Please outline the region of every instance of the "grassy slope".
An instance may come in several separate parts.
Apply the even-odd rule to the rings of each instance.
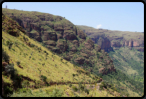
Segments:
[[[119,50],[115,50],[115,52],[111,52],[110,51],[109,56],[113,59],[115,67],[120,70],[124,73],[130,76],[134,77],[135,80],[143,82],[144,80],[144,73],[143,75],[144,69],[144,53],[133,49],[134,50],[131,50],[128,48],[121,47]]]
[[[42,75],[47,77],[47,82],[66,82],[68,81],[73,82],[77,82],[77,83],[83,80],[84,82],[86,81],[89,82],[89,80],[92,82],[98,81],[96,80],[94,75],[90,74],[90,75],[91,76],[83,74],[87,71],[85,71],[79,67],[76,67],[72,64],[63,59],[62,62],[60,57],[54,54],[46,48],[42,46],[42,45],[31,39],[23,33],[21,32],[19,32],[19,37],[16,37],[8,34],[7,32],[3,31],[2,32],[2,38],[3,36],[2,43],[2,47],[7,54],[9,55],[10,59],[9,63],[11,64],[12,63],[14,64],[14,68],[18,71],[18,75],[23,77],[23,80],[21,84],[24,84],[24,81],[28,80],[24,78],[25,76],[34,81],[29,81],[30,85],[27,87],[33,89],[24,93],[16,91],[17,92],[14,92],[12,96],[17,97],[21,96],[19,97],[25,96],[23,97],[29,96],[33,96],[31,97],[38,96],[42,96],[40,97],[46,96],[50,96],[54,94],[52,91],[55,89],[56,86],[58,88],[63,90],[60,92],[64,92],[60,95],[66,96],[102,96],[102,97],[106,96],[107,91],[104,90],[99,94],[100,91],[90,89],[90,91],[89,95],[87,95],[84,91],[79,94],[79,92],[74,92],[71,87],[68,86],[70,85],[62,85],[54,86],[54,85],[47,87],[41,79],[40,76]],[[4,71],[2,74],[2,78],[5,83],[7,83],[12,84],[13,82],[10,76],[4,75]],[[40,83],[42,91],[40,90],[38,93],[38,89],[35,89],[31,87],[31,85],[35,85],[35,83]],[[28,39],[27,43],[30,42],[30,43],[35,45],[35,47],[31,47],[26,44],[24,38],[26,38]],[[9,50],[7,43],[8,41],[14,44],[12,46]],[[10,19],[7,16],[5,22],[6,20],[7,27],[9,24],[8,25]],[[20,62],[20,66],[24,68],[23,69],[18,67],[17,62]],[[73,79],[73,74],[78,74],[78,76],[74,77],[75,79],[74,81]],[[83,73],[80,74],[76,71],[79,70],[83,72]],[[112,96],[114,95],[108,94],[108,96]],[[45,52],[45,50],[48,54],[47,56]],[[47,94],[49,93],[47,92],[52,92],[52,93]],[[66,94],[66,92],[69,94],[69,95]],[[47,90],[49,91],[44,91]],[[39,51],[38,49],[39,47]],[[54,62],[53,60],[54,58]],[[41,73],[40,71],[41,69]],[[62,78],[63,76],[63,80]],[[85,76],[85,80],[84,79]]]

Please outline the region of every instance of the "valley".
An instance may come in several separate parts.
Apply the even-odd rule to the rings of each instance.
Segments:
[[[60,16],[56,16],[51,14],[31,11],[26,11],[7,9],[3,8],[2,11],[2,84],[3,96],[18,97],[23,97],[27,96],[34,97],[96,97],[123,97],[127,96],[134,97],[141,97],[143,94],[143,84],[144,78],[142,77],[144,72],[143,66],[144,60],[143,55],[144,44],[142,41],[138,41],[138,46],[136,49],[136,43],[132,43],[135,47],[130,49],[127,47],[123,48],[123,47],[117,49],[110,45],[114,43],[110,43],[109,44],[110,40],[107,35],[100,33],[96,39],[91,37],[83,30],[69,21],[64,18]],[[142,34],[138,37],[142,38]],[[97,38],[100,38],[99,43]],[[108,43],[101,43],[106,42]]]

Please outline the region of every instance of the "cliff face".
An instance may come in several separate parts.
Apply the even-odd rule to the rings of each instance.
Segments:
[[[60,56],[68,61],[69,61],[76,65],[86,68],[86,66],[88,66],[88,70],[93,70],[91,71],[97,74],[100,68],[106,68],[104,69],[109,71],[107,72],[106,70],[106,73],[104,72],[101,74],[108,74],[109,72],[113,72],[115,71],[114,66],[112,62],[109,63],[108,61],[111,61],[111,58],[107,56],[104,51],[101,51],[99,46],[95,45],[93,41],[89,38],[88,38],[84,32],[69,21],[64,18],[60,16],[56,16],[49,14],[37,12],[32,12],[24,11],[16,10],[18,11],[7,9],[3,9],[3,13],[7,16],[18,22],[19,25],[26,31],[25,34],[34,39],[42,44],[47,48],[53,52]],[[109,49],[108,47],[110,44],[108,39],[104,36],[102,37],[100,37],[98,41],[102,48],[107,48],[107,50]],[[98,60],[97,54],[99,54],[102,58],[99,64],[97,65]],[[102,44],[105,43],[106,45]],[[95,67],[96,69],[96,70],[94,69]],[[97,69],[98,67],[98,71]]]
[[[103,36],[98,36],[90,38],[97,44],[102,48],[100,49],[104,49],[106,52],[113,51],[112,47],[111,46],[111,42],[107,37]]]
[[[88,36],[92,38],[92,40],[100,46],[101,46],[101,49],[103,49],[107,52],[112,51],[114,49],[116,49],[122,47],[127,47],[132,48],[132,47],[138,50],[138,51],[142,51],[143,53],[144,49],[144,37],[143,33],[126,32],[116,31],[112,31],[104,29],[95,29],[90,27],[84,26],[76,26],[78,27],[84,31],[87,35]]]

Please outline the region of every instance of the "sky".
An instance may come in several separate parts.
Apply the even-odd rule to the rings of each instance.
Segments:
[[[115,30],[123,31],[140,32],[144,32],[144,4],[141,2],[5,2],[2,4],[2,8],[5,8],[7,4],[7,8],[10,9],[14,9],[26,11],[35,11],[47,13],[64,17],[75,25],[83,25],[92,27],[97,29],[102,28],[102,29]]]

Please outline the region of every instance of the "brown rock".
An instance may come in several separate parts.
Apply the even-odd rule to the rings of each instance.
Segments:
[[[129,47],[133,47],[133,41],[131,39],[129,42]]]
[[[57,47],[63,52],[67,51],[68,47],[67,43],[65,41],[63,42],[57,42],[56,48]]]
[[[84,60],[86,60],[82,57],[79,57],[74,60],[74,61],[79,64],[79,65],[84,64]]]
[[[89,58],[89,55],[85,53],[82,53],[81,51],[80,55],[86,58]]]
[[[125,46],[128,46],[129,45],[129,41],[125,41]]]
[[[56,42],[52,40],[50,40],[42,42],[47,45],[54,46],[56,46]]]
[[[133,41],[133,47],[138,47],[139,45],[138,41]]]
[[[64,37],[60,34],[57,34],[57,39],[62,39]]]
[[[52,40],[56,41],[57,40],[57,36],[56,32],[52,31],[48,32],[50,31],[45,31],[44,30],[43,41]]]
[[[83,39],[86,39],[86,36],[84,32],[80,30],[77,32],[77,34],[78,36]]]
[[[73,40],[73,42],[72,43],[77,46],[79,46],[79,44],[78,40]]]
[[[69,30],[65,30],[63,36],[63,38],[66,38],[68,40],[73,40],[77,39],[76,34],[75,36],[75,32]]]
[[[77,51],[77,49],[74,45],[70,50],[70,51],[75,52]]]
[[[121,46],[120,42],[112,42],[111,45],[111,47],[121,47],[122,45]]]
[[[87,65],[91,63],[90,62],[88,59],[85,59],[85,62]]]

